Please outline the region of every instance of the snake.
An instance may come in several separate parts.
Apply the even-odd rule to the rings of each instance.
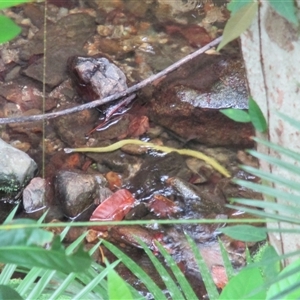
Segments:
[[[126,145],[130,144],[139,145],[147,148],[152,149],[166,153],[175,152],[179,153],[181,155],[190,156],[204,161],[216,170],[227,178],[232,177],[228,170],[218,163],[214,158],[210,157],[199,151],[188,149],[178,149],[170,147],[157,145],[153,143],[134,139],[125,139],[120,141],[119,141],[108,146],[102,147],[94,147],[72,148],[64,148],[65,153],[82,152],[94,152],[101,153],[112,152],[121,148]]]

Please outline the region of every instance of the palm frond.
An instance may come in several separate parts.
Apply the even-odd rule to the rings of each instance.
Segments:
[[[192,288],[190,284],[182,272],[179,268],[175,261],[167,251],[161,244],[157,242],[156,245],[167,263],[181,288],[181,289],[184,294],[186,299],[197,299],[197,297]]]
[[[142,268],[124,253],[115,246],[112,244],[108,242],[103,240],[103,243],[105,246],[107,248],[115,255],[120,259],[121,259],[123,264],[138,278],[142,281],[147,288],[149,292],[151,292],[154,298],[157,299],[167,299],[164,293],[163,292]]]

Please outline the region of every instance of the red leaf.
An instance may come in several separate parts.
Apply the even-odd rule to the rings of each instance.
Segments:
[[[161,195],[154,195],[154,196],[149,203],[148,208],[149,206],[150,211],[153,211],[156,216],[164,218],[168,216],[170,216],[180,211],[180,208],[176,206],[176,204],[172,201],[165,197]]]
[[[217,287],[223,289],[228,282],[228,280],[225,268],[224,266],[217,265],[213,265],[211,269],[211,273],[213,280]]]
[[[91,217],[89,221],[119,221],[123,219],[125,215],[129,212],[132,207],[135,200],[132,195],[129,191],[125,189],[121,189],[109,197],[105,200],[96,208]],[[90,227],[96,230],[107,230],[102,225],[99,229],[99,227]]]

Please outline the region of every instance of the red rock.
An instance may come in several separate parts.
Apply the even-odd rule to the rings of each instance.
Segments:
[[[254,131],[253,126],[249,123],[238,123],[231,120],[219,112],[219,109],[232,107],[242,109],[247,108],[248,98],[245,81],[245,76],[242,64],[238,57],[203,55],[181,67],[176,71],[166,77],[164,81],[160,83],[154,100],[149,104],[150,120],[155,122],[176,134],[186,141],[193,140],[211,146],[217,146],[250,147],[254,144],[250,137],[254,135]]]
[[[207,44],[212,40],[205,29],[205,28],[195,25],[181,26],[176,24],[174,25],[168,25],[166,26],[166,30],[168,34],[179,34],[183,36],[190,44],[191,46],[195,47],[199,47],[203,46]]]

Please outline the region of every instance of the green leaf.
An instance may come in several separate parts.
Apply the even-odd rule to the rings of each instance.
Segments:
[[[297,208],[299,207],[291,206],[287,204],[271,203],[265,202],[267,201],[248,199],[232,199],[237,203],[252,206],[253,206],[256,208],[260,208],[267,209],[268,211],[272,210],[276,212],[276,211],[280,211],[280,213],[292,213],[294,216],[295,214],[295,210],[299,209]]]
[[[107,276],[108,287],[108,291],[109,299],[112,300],[116,299],[123,300],[129,300],[133,299],[132,295],[125,281],[118,275],[116,271],[112,270],[110,270]]]
[[[120,259],[121,259],[123,264],[138,278],[143,282],[149,291],[151,293],[152,293],[155,299],[161,299],[159,300],[167,299],[163,292],[156,284],[146,272],[130,258],[115,246],[107,241],[103,240],[103,243],[105,247],[109,249],[112,253]]]
[[[235,239],[247,242],[256,242],[264,240],[267,238],[266,230],[265,228],[257,227],[249,225],[235,225],[237,226],[232,226],[218,229],[218,230],[234,239]]]
[[[4,222],[3,223],[3,224],[7,224],[11,222],[13,219],[19,207],[19,204],[14,207],[14,208],[9,214],[6,218]]]
[[[282,16],[290,22],[294,24],[294,25],[298,25],[299,22],[297,18],[296,11],[296,4],[294,0],[269,0],[269,2],[271,6],[278,14]]]
[[[0,261],[4,263],[13,263],[21,266],[30,268],[35,267],[56,270],[60,271],[64,273],[77,272],[82,272],[87,269],[91,264],[91,259],[87,252],[83,251],[82,247],[77,250],[77,252],[71,255],[66,255],[65,251],[59,248],[47,250],[46,249],[34,246],[23,246],[12,246],[0,247]]]
[[[0,300],[23,300],[23,299],[15,290],[8,286],[4,285],[0,285]]]
[[[232,205],[227,205],[228,208],[231,208],[236,210],[240,210],[246,212],[255,216],[259,216],[263,218],[271,218],[269,219],[280,221],[292,223],[299,224],[300,221],[298,217],[293,218],[291,217],[278,214],[271,213],[267,213],[262,210],[247,208],[249,207],[244,207]]]
[[[199,270],[206,288],[209,299],[217,299],[219,298],[219,294],[212,277],[210,271],[201,254],[198,247],[195,242],[190,236],[186,234],[186,239],[187,237],[188,242],[191,247],[195,257]]]
[[[293,126],[299,130],[300,130],[300,123],[299,121],[292,118],[286,115],[279,112],[276,113],[284,120],[288,122]]]
[[[252,260],[251,254],[249,250],[248,246],[246,246],[246,261],[248,265],[252,263],[253,262],[253,258]]]
[[[184,298],[180,290],[175,282],[171,276],[162,264],[154,255],[149,248],[141,239],[137,237],[137,239],[139,243],[143,248],[149,258],[157,271],[162,279],[163,279],[172,299],[182,299]]]
[[[256,130],[260,131],[261,132],[265,132],[267,129],[267,123],[265,118],[260,108],[256,102],[250,96],[249,103],[249,110],[248,110],[251,120],[252,123]]]
[[[228,117],[234,121],[239,122],[245,123],[250,122],[250,117],[248,113],[246,111],[238,109],[221,109],[220,112]]]
[[[271,286],[267,293],[267,300],[273,299],[299,299],[300,297],[300,275],[299,271],[292,275],[285,278],[271,285]],[[281,276],[295,269],[300,267],[300,261],[299,259],[294,262],[288,266],[281,272],[279,276]],[[295,290],[288,293],[285,296],[281,295],[280,298],[276,295],[295,284]],[[298,287],[297,289],[297,285],[299,285]]]
[[[32,0],[1,0],[0,3],[0,9],[2,9],[18,5],[24,3],[30,2]],[[2,31],[1,34],[2,36]]]
[[[217,49],[217,51],[218,51],[231,41],[239,37],[251,24],[255,16],[258,9],[258,2],[251,2],[241,8],[237,11],[236,11],[234,15],[230,17],[224,29],[223,36],[223,38]]]
[[[11,279],[17,268],[17,265],[13,264],[7,264],[1,269],[0,280],[0,284],[8,284]]]
[[[259,269],[260,268],[248,268],[244,269],[230,280],[223,290],[218,300],[231,300],[238,299],[236,300],[244,299],[242,300],[249,299],[257,300],[261,299],[264,300],[266,296],[266,291],[263,290],[256,293],[253,293],[254,290],[258,288],[264,284],[264,280]]]
[[[224,246],[221,240],[219,238],[218,240],[221,252],[224,265],[228,279],[231,279],[234,275],[234,270],[232,265],[230,259],[229,255]]]
[[[120,260],[118,260],[110,264],[98,274],[90,282],[86,283],[86,284],[82,290],[74,297],[72,299],[74,300],[89,299],[89,297],[87,297],[88,293],[90,292],[101,283],[108,274],[114,268],[119,264]]]
[[[271,142],[265,141],[267,140],[260,139],[255,137],[255,138],[252,139],[256,142],[269,147],[270,148],[281,153],[282,154],[286,155],[290,158],[292,158],[298,161],[300,161],[300,154],[296,152],[283,147],[275,144]]]
[[[44,246],[52,241],[54,236],[53,232],[48,231],[38,228],[25,228],[26,224],[36,224],[36,221],[28,219],[18,219],[4,225],[8,226],[4,230],[0,230],[0,247],[13,246],[28,246],[32,245],[39,246]],[[19,223],[20,225],[24,224],[24,228],[16,229],[9,229],[9,225],[14,225]]]
[[[231,0],[229,4],[227,6],[228,10],[231,11],[231,16],[243,7],[247,5],[248,4],[253,2],[253,0],[242,0],[244,1],[238,0]]]
[[[0,44],[11,40],[19,34],[20,34],[21,30],[21,28],[17,25],[9,18],[5,16],[1,15],[0,16],[0,26],[1,30],[0,39]]]
[[[267,262],[261,266],[261,270],[266,282],[267,281],[271,280],[279,274],[280,270],[280,265],[279,256],[274,247],[269,245],[265,247],[261,256],[260,260],[262,263]],[[274,261],[270,263],[271,260],[276,259],[277,256],[278,260],[274,260]]]
[[[163,256],[168,265],[172,271],[176,279],[180,286],[182,291],[185,295],[186,300],[187,299],[197,299],[197,297],[192,288],[190,284],[187,280],[185,276],[179,268],[176,262],[163,246],[158,242],[154,242]]]

